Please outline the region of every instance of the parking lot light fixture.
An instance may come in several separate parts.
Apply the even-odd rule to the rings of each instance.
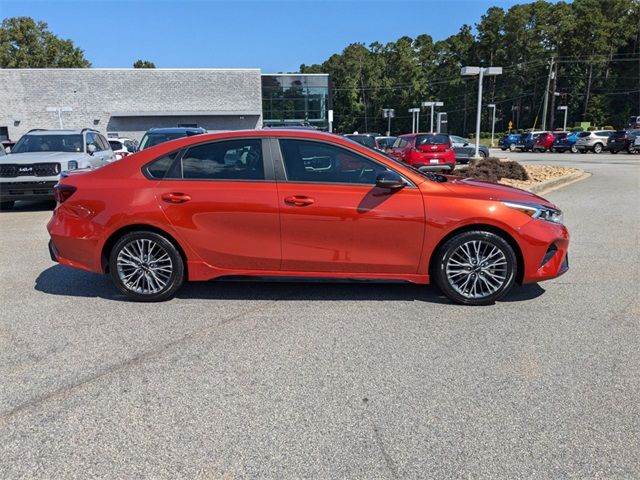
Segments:
[[[495,123],[496,105],[494,104],[488,104],[487,106],[492,109],[492,118],[491,139],[491,147],[494,147],[494,141],[495,127]]]
[[[568,107],[569,106],[564,105],[562,106],[558,106],[557,109],[558,110],[564,111],[564,116],[563,131],[566,132],[567,121]]]
[[[440,107],[444,105],[444,103],[440,101],[424,101],[426,102],[422,102],[422,107],[430,107],[431,109],[430,120],[430,132],[433,133],[434,131],[434,107]]]
[[[479,76],[477,109],[476,124],[475,147],[475,153],[474,158],[480,158],[479,154],[481,117],[482,96],[483,80],[484,76],[494,76],[502,74],[502,67],[486,67],[473,66],[469,67],[461,67],[461,76]]]

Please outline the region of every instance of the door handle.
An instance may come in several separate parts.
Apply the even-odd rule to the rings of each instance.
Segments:
[[[306,196],[298,195],[289,196],[284,199],[284,202],[289,205],[303,207],[301,206],[306,206],[310,205],[314,203],[314,199]]]
[[[178,204],[187,202],[191,199],[190,195],[182,193],[176,192],[169,192],[171,193],[166,193],[161,196],[162,200],[168,203]]]

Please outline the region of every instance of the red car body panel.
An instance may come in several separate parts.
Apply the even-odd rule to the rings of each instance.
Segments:
[[[61,184],[74,186],[77,190],[64,203],[58,204],[48,225],[55,257],[62,264],[95,272],[104,272],[106,267],[105,250],[122,231],[138,228],[150,228],[163,232],[178,244],[186,257],[188,280],[207,280],[231,275],[379,279],[429,283],[429,265],[436,248],[449,235],[462,228],[480,227],[498,229],[510,238],[522,260],[521,280],[525,283],[554,278],[565,271],[569,236],[564,226],[534,219],[501,203],[505,201],[553,205],[540,197],[511,187],[453,177],[442,183],[429,180],[422,175],[367,148],[333,135],[315,131],[290,131],[266,130],[210,134],[182,138],[147,149],[94,171],[74,172],[61,179]],[[241,137],[277,138],[286,137],[330,142],[363,154],[403,175],[412,184],[394,193],[369,185],[298,183],[283,181],[217,181],[153,180],[143,176],[142,167],[155,158],[192,144]],[[175,204],[161,199],[167,194],[189,195],[189,202]],[[541,263],[552,243],[559,251],[541,268]]]
[[[546,132],[538,135],[534,144],[533,150],[539,149],[537,150],[542,150],[546,151],[551,149],[555,140],[554,135],[550,132]]]
[[[439,166],[447,166],[452,170],[455,166],[456,162],[455,157],[455,153],[450,142],[444,144],[426,145],[416,148],[416,137],[420,135],[431,135],[427,133],[410,134],[400,135],[399,138],[406,141],[406,145],[402,147],[393,147],[387,152],[392,156],[408,164],[417,168],[424,166],[430,167]]]

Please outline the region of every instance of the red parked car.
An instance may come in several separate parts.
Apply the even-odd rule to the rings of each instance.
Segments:
[[[534,152],[543,152],[551,150],[553,146],[555,140],[555,136],[550,132],[543,132],[538,135],[535,140],[532,150]]]
[[[455,153],[449,136],[445,134],[427,133],[418,133],[414,134],[407,134],[399,136],[388,153],[392,156],[412,166],[421,170],[444,170],[453,171],[456,164]]]
[[[424,172],[342,137],[317,131],[268,129],[196,135],[162,143],[96,170],[68,172],[55,188],[58,203],[47,227],[51,237],[49,248],[52,258],[64,265],[110,275],[117,289],[135,301],[158,301],[172,297],[186,280],[199,281],[229,277],[337,278],[342,279],[403,281],[424,284],[435,282],[450,299],[463,304],[489,304],[506,294],[516,282],[527,283],[553,278],[566,271],[569,236],[557,207],[539,196],[507,186]]]

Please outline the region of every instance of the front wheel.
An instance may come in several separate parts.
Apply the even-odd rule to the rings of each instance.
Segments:
[[[517,149],[516,148],[515,144],[510,144],[509,146],[509,150],[512,152],[513,152]]]
[[[577,147],[574,145],[573,144],[570,148],[570,152],[573,153],[577,153],[578,151]]]
[[[143,231],[126,234],[116,242],[109,256],[109,264],[110,274],[117,289],[134,301],[147,302],[161,301],[171,298],[182,285],[185,277],[184,262],[177,248],[163,236],[154,232]]]
[[[598,154],[602,152],[603,148],[602,144],[598,143],[596,143],[593,148],[594,153]]]
[[[633,154],[637,153],[636,147],[632,145],[630,146],[629,146],[627,150],[628,154]]]
[[[448,298],[457,303],[468,305],[486,305],[491,304],[509,292],[515,281],[517,266],[517,262],[515,254],[508,242],[501,237],[493,233],[484,231],[471,231],[458,234],[447,241],[438,251],[433,270],[434,280],[437,285]]]

